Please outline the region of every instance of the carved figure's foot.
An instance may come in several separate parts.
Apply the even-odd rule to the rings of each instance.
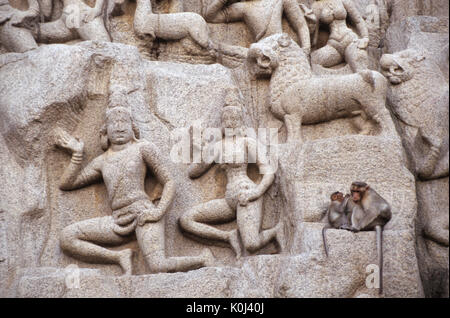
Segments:
[[[229,242],[233,249],[236,254],[236,257],[239,259],[241,256],[242,252],[239,240],[238,231],[236,230],[231,231],[229,241]]]
[[[204,266],[209,267],[210,267],[214,266],[215,262],[215,258],[212,252],[209,248],[205,248],[202,253],[201,256],[205,261],[204,262]]]
[[[276,226],[276,233],[275,238],[280,248],[280,253],[284,253],[284,252],[286,248],[286,243],[284,229],[283,223],[284,222],[280,221],[279,222]]]
[[[130,249],[126,249],[119,252],[121,254],[119,258],[119,264],[121,267],[123,271],[123,275],[126,276],[128,276],[132,274],[132,263],[133,251]]]

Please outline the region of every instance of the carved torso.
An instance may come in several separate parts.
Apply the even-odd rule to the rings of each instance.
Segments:
[[[141,153],[141,148],[147,143],[135,143],[122,150],[115,152],[110,149],[95,160],[100,159],[102,176],[106,186],[112,209],[118,209],[138,200],[149,198],[144,190],[144,182],[147,169]]]

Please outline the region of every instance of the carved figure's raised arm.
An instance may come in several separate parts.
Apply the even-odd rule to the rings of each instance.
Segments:
[[[60,189],[65,191],[77,189],[96,182],[102,178],[101,167],[101,158],[97,157],[83,169],[82,168],[83,155],[84,143],[76,139],[63,130],[59,128],[56,132],[56,145],[72,153],[72,157],[69,165],[65,170],[61,179]]]
[[[297,34],[298,38],[301,43],[301,46],[305,53],[305,54],[309,55],[311,50],[311,45],[309,28],[304,15],[299,5],[296,0],[284,0],[283,3],[284,12],[286,15],[286,17],[292,27]]]
[[[369,34],[367,26],[364,20],[352,0],[342,0],[342,2],[344,6],[347,11],[348,15],[355,25],[357,29],[360,36],[364,39],[369,39]]]

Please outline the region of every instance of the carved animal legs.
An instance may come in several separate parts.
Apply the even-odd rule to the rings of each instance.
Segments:
[[[301,143],[302,142],[301,127],[302,120],[302,116],[298,114],[286,114],[284,117],[284,122],[286,126],[287,132],[287,143],[297,141]]]
[[[165,230],[164,219],[154,223],[150,222],[136,228],[136,235],[140,249],[142,251],[150,271],[154,273],[165,272],[173,272],[193,270],[205,266],[212,265],[214,261],[214,257],[209,249],[205,249],[200,256],[184,257],[166,257],[165,252]]]

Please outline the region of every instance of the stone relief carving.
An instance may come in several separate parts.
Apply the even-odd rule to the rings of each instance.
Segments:
[[[0,3],[0,43],[10,52],[15,52],[22,53],[37,48],[37,45],[32,33],[29,28],[36,24],[36,23],[39,18],[39,4],[37,0],[28,0],[29,7],[28,10],[24,11],[16,9],[10,6],[8,0],[2,0]]]
[[[206,21],[213,23],[226,23],[240,21],[244,21],[250,30],[254,37],[256,42],[275,34],[283,32],[282,27],[282,16],[284,13],[297,35],[305,54],[309,55],[311,48],[309,30],[302,9],[295,0],[261,0],[257,1],[217,0],[213,0],[206,9],[205,15]]]
[[[317,20],[312,43],[314,47],[318,40],[318,34],[321,24],[327,25],[330,30],[329,38],[325,46],[312,51],[311,56],[311,64],[331,68],[345,61],[354,72],[368,68],[368,62],[367,49],[369,42],[369,33],[365,22],[352,0],[320,0],[313,3],[312,8]],[[354,23],[359,34],[359,37],[347,24],[347,17]]]
[[[77,189],[104,179],[112,211],[112,216],[90,219],[66,226],[60,236],[60,244],[62,249],[73,256],[88,262],[119,264],[126,276],[132,273],[132,252],[129,248],[121,251],[112,251],[99,245],[121,245],[133,239],[131,234],[135,232],[138,243],[151,272],[167,272],[182,271],[198,268],[210,263],[214,259],[211,251],[207,249],[198,257],[165,257],[164,213],[169,209],[175,195],[175,185],[155,146],[148,142],[139,140],[138,128],[134,125],[129,109],[118,106],[106,111],[106,122],[101,132],[102,144],[105,153],[91,161],[86,167],[82,169],[84,143],[71,136],[60,128],[56,132],[56,145],[72,153],[71,161],[62,177],[60,188],[65,191]],[[144,181],[147,169],[151,169],[158,179],[164,186],[162,197],[157,207],[149,198],[144,189]]]
[[[252,45],[248,55],[251,71],[256,76],[271,76],[270,85],[270,110],[278,118],[284,121],[287,131],[287,141],[301,140],[301,125],[316,123],[363,113],[379,125],[383,136],[396,136],[396,130],[385,104],[387,85],[386,79],[378,72],[366,70],[354,74],[338,75],[328,78],[315,76],[312,71],[306,55],[300,47],[284,34],[277,34]],[[362,134],[369,134],[367,130],[363,129]]]
[[[179,40],[190,37],[199,45],[203,48],[209,50],[213,50],[214,46],[209,37],[209,30],[207,24],[202,16],[191,12],[156,14],[152,12],[152,5],[150,0],[137,0],[136,14],[134,18],[134,30],[139,36],[148,38],[148,40],[152,41],[156,38],[161,38],[165,40]]]
[[[38,42],[45,43],[62,43],[77,39],[109,42],[112,40],[109,31],[106,26],[106,22],[108,13],[108,0],[97,0],[93,8],[84,3],[83,0],[64,0],[64,7],[60,18],[56,20],[39,24],[36,36]]]
[[[449,172],[448,101],[448,83],[440,73],[439,67],[419,52],[414,50],[406,50],[393,54],[384,54],[380,61],[383,74],[388,78],[391,84],[389,94],[390,105],[399,123],[406,150],[411,154],[413,170],[421,180],[425,180],[448,176]],[[423,85],[425,79],[427,84]]]
[[[285,244],[283,223],[281,219],[276,226],[270,229],[260,231],[263,214],[263,196],[274,181],[274,174],[266,165],[270,162],[263,152],[256,153],[258,145],[255,139],[245,136],[243,124],[242,106],[237,102],[225,106],[222,111],[222,128],[225,134],[224,139],[213,144],[214,156],[210,162],[191,164],[189,171],[189,178],[199,178],[216,162],[225,171],[227,179],[225,198],[217,199],[195,206],[180,217],[180,226],[184,231],[209,240],[225,242],[230,244],[239,259],[241,255],[240,238],[246,251],[254,253],[275,238],[282,252]],[[248,162],[255,162],[264,174],[259,184],[255,184],[247,175]],[[225,223],[237,220],[237,229],[227,231],[219,230],[210,224]],[[234,130],[238,135],[227,134],[227,130]]]
[[[219,287],[197,295],[239,295],[292,297],[326,295],[350,297],[377,296],[369,287],[360,285],[365,279],[363,266],[374,262],[371,234],[330,230],[327,234],[333,244],[331,257],[322,260],[320,240],[322,225],[316,221],[313,201],[319,201],[304,188],[324,190],[323,181],[344,183],[362,176],[394,204],[397,193],[389,194],[384,183],[390,183],[389,189],[407,189],[411,207],[396,206],[384,233],[386,266],[385,296],[424,296],[417,268],[416,249],[422,250],[421,236],[429,240],[424,245],[440,266],[422,266],[422,281],[433,280],[435,271],[448,280],[448,267],[442,265],[448,250],[448,215],[442,207],[448,207],[448,199],[435,189],[448,187],[449,156],[448,119],[448,79],[443,76],[442,66],[413,50],[381,55],[389,23],[388,7],[397,5],[385,0],[259,0],[249,1],[227,0],[190,1],[150,0],[64,0],[61,7],[51,0],[24,0],[19,9],[4,0],[0,0],[0,43],[6,51],[21,54],[4,54],[0,66],[0,74],[10,74],[18,64],[54,55],[57,62],[59,51],[86,67],[86,85],[96,87],[65,95],[59,87],[54,91],[61,99],[40,95],[36,83],[19,84],[35,91],[42,104],[26,101],[23,111],[37,113],[30,122],[9,126],[13,112],[6,106],[13,97],[12,88],[1,80],[0,113],[2,158],[9,156],[11,146],[33,143],[44,149],[53,131],[54,145],[72,154],[70,162],[59,179],[58,201],[67,190],[83,199],[87,195],[76,190],[103,181],[106,192],[100,205],[107,202],[112,215],[85,219],[85,215],[51,228],[59,234],[59,248],[80,262],[119,265],[127,280],[142,259],[150,273],[181,272],[196,285],[211,278]],[[208,145],[214,156],[206,162],[169,167],[166,156],[167,137],[175,128],[192,125],[192,117],[219,118],[223,129],[220,140]],[[139,101],[126,106],[109,103],[100,136],[103,152],[84,166],[84,142],[74,137],[84,128],[75,118],[61,120],[56,113],[66,113],[68,108],[80,108],[77,116],[91,116],[107,105],[104,90],[114,91],[114,82],[133,82],[124,99]],[[239,85],[238,71],[252,80],[239,87],[250,91],[252,101],[226,96],[225,106],[211,96],[211,115],[199,114],[209,107],[189,101],[172,106],[172,102],[158,106],[146,101],[156,94],[159,99],[175,100],[184,94],[200,94],[208,81],[200,76],[191,82],[188,73],[208,73]],[[244,112],[250,102],[258,107],[258,116],[281,120],[286,128],[287,142],[274,147],[283,152],[279,171],[270,171],[268,155],[255,151],[261,142],[244,132]],[[196,68],[171,61],[158,62],[158,54],[144,55],[139,43],[170,43],[184,47],[190,41],[211,56],[211,61],[223,64]],[[236,46],[218,40],[220,33],[233,32],[246,27],[253,38],[246,45]],[[40,224],[55,217],[47,211],[58,211],[58,202],[45,196],[39,206]],[[9,275],[10,247],[0,242],[0,280]],[[338,141],[341,130],[332,131],[348,119],[357,128],[359,136],[345,136],[345,142]],[[340,175],[332,169],[320,170],[328,165],[348,164],[356,156],[363,157],[364,166],[357,164]],[[312,141],[302,135],[305,130],[329,129],[332,136]],[[160,200],[152,200],[145,182],[150,179],[160,184],[162,193]],[[341,288],[339,278],[330,282],[311,283],[316,277],[348,276],[349,287]],[[347,255],[349,241],[360,246],[348,255],[353,267],[342,266],[336,256]],[[0,205],[1,227],[10,232],[9,208]],[[226,66],[222,55],[235,58],[242,67],[233,74]],[[13,158],[0,168],[0,176],[11,177],[5,171],[17,169]],[[131,29],[133,46],[115,43],[127,36],[123,23]],[[27,293],[27,274],[18,272],[20,293]],[[142,139],[135,119],[132,115],[137,109],[146,134]],[[158,91],[158,86],[168,87],[175,76],[181,85],[165,92]],[[210,89],[218,92],[226,89],[225,80],[215,82]],[[54,180],[42,172],[47,191],[51,193]],[[261,178],[254,181],[250,163],[255,163]],[[290,38],[283,29],[287,22],[297,38]],[[111,24],[111,17],[120,11],[126,17]],[[404,167],[403,148],[407,153],[409,169],[418,181]],[[258,284],[258,291],[251,291],[246,276]],[[50,266],[61,266],[72,259],[56,260]],[[35,264],[47,266],[40,251]],[[412,231],[411,220],[420,220],[417,232]],[[56,64],[37,66],[51,73]],[[129,244],[136,244],[140,252],[137,258]],[[52,80],[43,80],[44,86],[57,87]],[[427,296],[435,285],[425,282]],[[158,146],[146,140],[158,135]],[[174,256],[168,256],[177,244],[181,245]],[[236,281],[247,282],[241,287],[231,287]],[[402,289],[406,277],[410,277],[408,288]],[[448,60],[448,43],[442,59]],[[35,133],[36,127],[44,127],[42,134]],[[318,35],[328,29],[326,40]],[[420,213],[416,218],[415,206],[418,202]],[[47,244],[47,239],[41,235],[38,240]],[[20,158],[20,163],[26,165],[28,158]],[[336,269],[343,270],[343,275],[335,275]],[[64,42],[71,45],[44,45]],[[370,174],[373,165],[379,172]],[[4,189],[0,188],[0,196],[6,196]],[[76,126],[78,133],[69,134]],[[157,66],[158,72],[148,72]]]

